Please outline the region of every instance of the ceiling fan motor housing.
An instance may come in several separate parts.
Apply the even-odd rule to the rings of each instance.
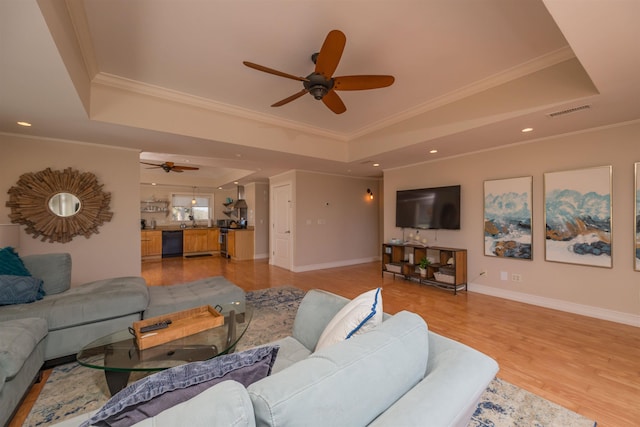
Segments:
[[[322,74],[318,73],[313,73],[307,76],[307,80],[303,82],[305,88],[316,100],[320,100],[333,88],[334,84],[334,79],[326,79]]]

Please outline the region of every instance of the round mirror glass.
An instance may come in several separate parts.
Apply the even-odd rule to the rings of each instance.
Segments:
[[[50,197],[48,205],[50,210],[56,215],[62,217],[69,217],[74,215],[80,210],[81,204],[79,199],[74,194],[68,193],[58,193]]]

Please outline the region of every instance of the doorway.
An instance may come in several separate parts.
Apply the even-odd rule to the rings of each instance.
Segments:
[[[291,224],[292,214],[291,183],[286,184],[278,185],[272,187],[271,192],[273,196],[272,234],[271,245],[271,264],[291,271],[292,265],[292,235]]]

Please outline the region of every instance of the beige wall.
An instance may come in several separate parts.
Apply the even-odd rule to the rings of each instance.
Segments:
[[[379,180],[349,177],[301,171],[296,171],[289,174],[284,174],[276,180],[272,180],[271,184],[291,180],[292,184],[293,211],[292,224],[293,252],[293,271],[312,270],[372,261],[380,256],[380,239],[379,230],[380,212],[379,207],[380,199],[376,198],[372,201],[367,198],[366,189],[370,188],[378,195]]]
[[[99,228],[99,234],[94,234],[88,239],[83,236],[76,237],[70,242],[65,244],[44,242],[26,234],[22,226],[19,254],[23,255],[56,252],[69,252],[72,256],[72,285],[78,285],[94,280],[117,276],[140,275],[139,206],[139,156],[137,151],[79,143],[73,143],[41,138],[27,138],[10,135],[0,134],[1,165],[0,170],[0,223],[8,223],[10,210],[4,205],[8,199],[7,190],[16,184],[21,174],[28,172],[36,172],[49,167],[55,170],[60,170],[71,167],[82,172],[93,172],[104,186],[102,190],[111,193],[111,210],[113,214],[113,219]]]
[[[634,209],[634,162],[640,161],[640,121],[624,125],[558,137],[481,153],[385,171],[384,190],[384,240],[402,236],[401,230],[395,227],[395,202],[396,190],[403,189],[460,184],[462,188],[461,200],[462,206],[461,231],[421,231],[428,236],[429,243],[468,249],[468,274],[471,290],[592,316],[640,326],[640,272],[634,271],[633,239]],[[543,173],[592,167],[603,165],[613,165],[613,229],[612,246],[613,268],[600,268],[545,261],[543,190]],[[528,261],[488,257],[483,255],[483,180],[517,177],[533,175],[533,261]],[[510,281],[513,273],[522,274],[522,283]],[[508,272],[509,281],[501,281],[500,271]],[[480,277],[480,271],[487,269],[488,274]]]

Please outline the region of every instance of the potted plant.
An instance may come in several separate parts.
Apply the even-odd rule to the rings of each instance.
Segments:
[[[425,257],[423,257],[420,262],[419,264],[419,268],[420,276],[422,277],[426,277],[427,275],[427,268],[430,263],[430,261]]]

